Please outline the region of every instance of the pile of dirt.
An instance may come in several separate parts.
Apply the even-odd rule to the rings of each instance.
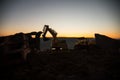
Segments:
[[[11,79],[14,80],[103,80],[116,80],[119,76],[118,77],[118,72],[120,61],[119,56],[120,58],[120,54],[116,53],[110,53],[102,51],[71,51],[67,52],[59,52],[52,54],[46,53],[48,52],[38,53],[40,54],[32,52],[27,56],[27,62],[23,64],[15,65],[4,66],[1,71],[2,75],[2,78],[5,80]]]

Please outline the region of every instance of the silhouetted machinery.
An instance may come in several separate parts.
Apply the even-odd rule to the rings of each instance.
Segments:
[[[44,25],[43,32],[42,37],[43,35],[43,40],[45,41],[49,40],[46,36],[47,31],[49,31],[51,34],[53,38],[52,43],[51,49],[52,51],[56,51],[67,50],[68,49],[67,44],[65,40],[58,40],[57,36],[57,32],[55,31],[51,28],[49,28],[49,25]]]
[[[77,50],[81,50],[86,49],[87,51],[89,46],[88,45],[88,39],[84,37],[82,37],[78,38],[79,41],[75,44],[74,49]]]
[[[43,39],[45,41],[49,40],[50,39],[46,38],[46,34],[48,30],[49,31],[53,37],[51,49],[52,50],[56,51],[67,50],[67,44],[65,40],[58,40],[57,37],[57,32],[50,28],[49,27],[48,25],[45,25],[43,29],[43,33],[42,31],[36,32],[32,32],[24,34],[25,33],[18,33],[13,35],[0,37],[0,52],[1,54],[0,59],[2,59],[2,63],[3,65],[6,64],[4,65],[9,64],[15,64],[23,62],[27,60],[27,55],[31,52],[37,53],[40,52],[40,37],[42,33]]]

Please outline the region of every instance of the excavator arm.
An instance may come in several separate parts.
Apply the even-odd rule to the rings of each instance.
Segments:
[[[43,35],[41,36],[43,36],[43,40],[46,41],[50,39],[46,38],[46,37],[47,32],[48,30],[53,37],[54,42],[56,40],[57,32],[55,31],[51,28],[49,28],[49,25],[44,25],[43,31]]]

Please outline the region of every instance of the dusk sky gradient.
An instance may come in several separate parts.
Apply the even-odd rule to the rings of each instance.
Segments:
[[[90,37],[94,37],[94,33],[99,33],[107,35],[114,38],[120,38],[120,1],[118,0],[2,0],[0,4],[1,4],[0,11],[1,11],[0,16],[1,20],[0,21],[0,36],[15,34],[15,33],[22,32],[26,33],[34,31],[42,31],[44,25],[47,24],[57,32],[59,37],[83,37],[81,36]]]

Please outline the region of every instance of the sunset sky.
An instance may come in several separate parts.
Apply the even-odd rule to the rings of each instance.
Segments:
[[[99,33],[110,36],[110,37],[115,38],[120,38],[120,2],[117,0],[2,0],[0,4],[1,5],[0,10],[1,11],[0,16],[0,36],[2,36],[14,34],[20,32],[29,33],[27,32],[38,31],[42,31],[44,25],[47,24],[57,32],[59,37],[83,37],[81,36],[90,37],[94,37],[94,33]]]

